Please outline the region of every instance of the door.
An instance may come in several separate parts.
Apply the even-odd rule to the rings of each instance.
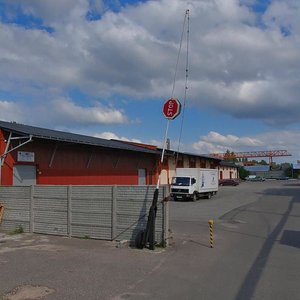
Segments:
[[[34,185],[36,184],[36,166],[26,165],[17,165],[13,167],[13,185],[17,186]]]
[[[146,169],[138,169],[138,185],[146,185]]]
[[[220,180],[224,179],[223,178],[223,171],[220,171]]]

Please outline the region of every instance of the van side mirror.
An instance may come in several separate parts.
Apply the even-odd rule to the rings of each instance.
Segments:
[[[196,179],[194,177],[193,179],[192,177],[191,182],[192,185],[196,183]]]

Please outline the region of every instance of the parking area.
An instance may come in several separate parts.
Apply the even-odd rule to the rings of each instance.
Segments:
[[[154,252],[147,249],[140,250],[129,248],[126,244],[97,240],[72,238],[34,234],[0,235],[0,299],[10,300],[37,299],[189,299],[296,299],[300,291],[298,286],[300,270],[299,248],[296,243],[287,243],[284,237],[288,233],[298,233],[300,214],[297,182],[287,182],[268,181],[264,182],[246,182],[236,186],[222,186],[215,197],[194,202],[170,202],[170,227],[172,232],[168,249],[156,248]],[[214,219],[215,223],[213,228],[214,248],[210,248],[209,237],[208,219]]]

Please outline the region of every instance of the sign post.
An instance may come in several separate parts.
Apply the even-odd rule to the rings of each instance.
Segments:
[[[164,156],[167,138],[169,126],[169,121],[172,120],[173,120],[180,114],[181,110],[181,104],[178,99],[174,98],[170,98],[164,103],[163,108],[163,113],[166,119],[168,120],[167,125],[164,142],[163,147],[163,149],[161,159],[161,163],[163,163]]]
[[[149,241],[149,249],[154,251],[155,239],[155,221],[157,209],[157,205],[159,193],[159,186],[160,182],[161,170],[160,169],[156,188],[153,197],[152,204],[149,210],[148,218],[147,223],[146,230],[142,232],[139,236],[139,240],[137,242],[137,248],[144,248]],[[161,164],[163,163],[169,126],[169,122],[174,119],[180,114],[181,108],[181,104],[178,99],[170,98],[164,103],[163,108],[163,113],[166,119],[168,120],[166,129],[165,136],[161,158]]]

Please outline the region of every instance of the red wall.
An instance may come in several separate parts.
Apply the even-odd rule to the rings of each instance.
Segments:
[[[8,154],[5,160],[5,162],[1,169],[1,176],[0,180],[1,185],[12,185],[13,181],[12,182],[13,163],[14,163],[13,160],[12,156],[9,154]],[[0,128],[0,154],[2,155],[5,151],[6,145],[5,140],[8,139],[8,134],[6,137]]]
[[[13,166],[17,164],[27,164],[22,162],[17,162],[17,151],[26,151],[35,153],[35,163],[26,163],[36,165],[37,171],[37,184],[75,184],[89,185],[93,184],[98,185],[105,184],[138,185],[138,169],[146,169],[147,176],[146,180],[147,184],[155,184],[157,179],[157,162],[160,156],[146,153],[104,148],[93,146],[43,140],[35,140],[8,154],[2,169],[2,185],[13,185]],[[0,129],[0,153],[3,153],[5,149],[4,138]]]

